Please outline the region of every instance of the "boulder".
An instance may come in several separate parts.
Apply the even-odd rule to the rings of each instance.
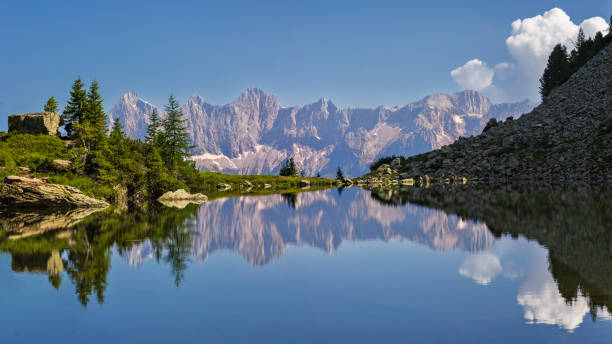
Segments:
[[[12,131],[25,134],[44,134],[57,136],[60,123],[60,117],[57,113],[51,112],[42,112],[40,113],[16,114],[8,116],[8,127],[9,131]]]
[[[270,184],[265,183],[264,185],[263,183],[263,188],[266,189],[268,189],[272,187],[272,185]]]
[[[308,180],[300,180],[299,182],[299,186],[302,187],[309,187],[310,185],[310,181]]]
[[[179,189],[175,191],[170,191],[165,193],[156,200],[162,204],[168,207],[185,208],[189,204],[193,203],[198,204],[204,203],[208,200],[207,196],[200,193],[193,194],[189,193],[183,189]]]
[[[105,208],[109,206],[108,202],[90,197],[82,193],[79,189],[69,186],[57,184],[47,183],[40,179],[15,176],[8,176],[4,179],[4,183],[0,188],[0,206],[21,208],[26,207],[51,208]]]
[[[221,183],[216,186],[218,190],[222,191],[226,191],[231,189],[231,185],[225,183]]]
[[[190,200],[202,202],[206,202],[209,198],[207,196],[200,193],[191,194],[183,189],[179,189],[175,191],[170,191],[165,193],[157,199],[159,201],[184,200]]]
[[[68,160],[56,159],[52,161],[53,167],[55,170],[60,171],[67,171],[71,169],[72,165],[71,161]]]

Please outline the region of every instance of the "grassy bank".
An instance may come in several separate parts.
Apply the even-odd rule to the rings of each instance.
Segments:
[[[291,177],[268,175],[230,175],[213,172],[200,172],[201,177],[205,182],[202,191],[211,199],[234,196],[245,195],[265,195],[279,193],[288,193],[299,192],[309,190],[318,190],[325,189],[336,186],[336,181],[331,179],[308,177]],[[216,186],[220,184],[227,184],[231,186],[231,190],[221,191]],[[310,183],[310,187],[301,187],[300,182],[306,180]]]

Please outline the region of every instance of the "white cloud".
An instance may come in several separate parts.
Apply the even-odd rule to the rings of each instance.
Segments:
[[[497,274],[502,273],[502,266],[499,259],[496,255],[487,252],[487,253],[476,254],[467,257],[462,264],[458,272],[463,276],[471,278],[477,283],[482,285],[486,285],[491,283]]]
[[[470,60],[463,66],[453,70],[451,76],[463,90],[467,88],[481,90],[488,87],[494,88],[493,79],[501,81],[514,77],[516,81],[509,88],[500,91],[516,99],[528,97],[534,100],[538,99],[538,81],[543,71],[550,53],[556,44],[563,44],[572,49],[580,27],[587,37],[593,37],[598,31],[607,32],[609,25],[602,17],[593,17],[585,20],[579,25],[574,24],[569,16],[560,8],[554,8],[540,15],[516,20],[511,24],[512,30],[510,35],[506,40],[507,49],[515,61],[511,63],[505,62],[499,63],[492,69],[487,67],[485,63],[477,59]]]
[[[579,25],[574,24],[569,16],[561,8],[553,8],[542,15],[538,15],[534,17],[522,19],[518,19],[512,23],[512,34],[505,40],[508,50],[521,66],[529,71],[536,71],[540,72],[543,70],[548,57],[554,46],[560,43],[567,46],[571,51],[581,26],[587,37],[593,37],[597,31],[605,31],[608,26],[605,20],[600,17],[595,17],[587,19]]]
[[[451,71],[451,75],[457,84],[463,89],[470,89],[481,90],[492,85],[493,79],[495,73],[493,69],[488,67],[485,63],[477,59],[472,59],[461,66]]]

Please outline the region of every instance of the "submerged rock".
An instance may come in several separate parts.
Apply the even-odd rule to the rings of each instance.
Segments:
[[[7,176],[4,180],[4,184],[0,186],[0,206],[7,207],[14,207],[18,208],[23,207],[54,208],[105,208],[110,205],[106,201],[93,198],[82,193],[79,189],[69,186],[57,184],[47,183],[40,179],[17,176]]]

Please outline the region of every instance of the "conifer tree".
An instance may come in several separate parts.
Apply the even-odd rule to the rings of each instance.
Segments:
[[[156,198],[162,195],[165,190],[164,185],[164,173],[163,162],[158,150],[154,145],[148,145],[146,153],[146,170],[145,179],[146,187],[150,196],[153,198]]]
[[[58,108],[55,98],[52,95],[48,100],[44,107],[44,111],[47,112],[57,112]]]
[[[568,59],[567,50],[562,44],[556,44],[548,59],[547,65],[541,78],[540,79],[540,93],[543,100],[549,95],[552,90],[560,85],[565,81],[566,81],[570,74],[570,67]]]
[[[111,153],[111,161],[113,165],[118,166],[121,159],[125,157],[126,153],[126,148],[125,143],[126,137],[123,131],[123,127],[118,119],[113,122],[113,126],[109,136],[108,143],[109,149]]]
[[[580,52],[584,45],[586,38],[585,40],[585,35],[583,30],[584,29],[580,28],[578,34],[576,42],[576,48],[578,52]]]
[[[160,120],[157,111],[154,109],[151,115],[150,119],[150,123],[147,129],[147,133],[145,138],[145,142],[149,143],[147,144],[158,145],[159,143]]]
[[[84,152],[83,163],[84,171],[88,174],[104,177],[110,168],[107,158],[111,153],[108,149],[107,126],[107,117],[103,109],[102,100],[98,91],[99,87],[97,82],[93,81],[87,94],[87,99],[84,116],[80,123],[75,125],[78,142],[85,148]]]
[[[191,147],[189,137],[185,123],[187,121],[182,118],[183,114],[180,112],[180,108],[178,102],[175,97],[171,95],[165,109],[167,116],[162,122],[164,132],[161,152],[164,161],[171,170],[175,170],[178,164],[182,161],[184,157],[188,156],[188,151]]]
[[[70,97],[62,115],[62,123],[66,132],[68,137],[73,136],[75,125],[81,123],[84,117],[87,106],[87,92],[83,89],[84,85],[79,77],[75,80],[70,93]]]
[[[336,174],[336,179],[342,181],[346,180],[345,179],[344,173],[343,173],[342,169],[338,166]]]
[[[281,167],[279,173],[279,175],[284,176],[297,176],[298,174],[298,169],[293,157],[289,156],[285,161]]]

